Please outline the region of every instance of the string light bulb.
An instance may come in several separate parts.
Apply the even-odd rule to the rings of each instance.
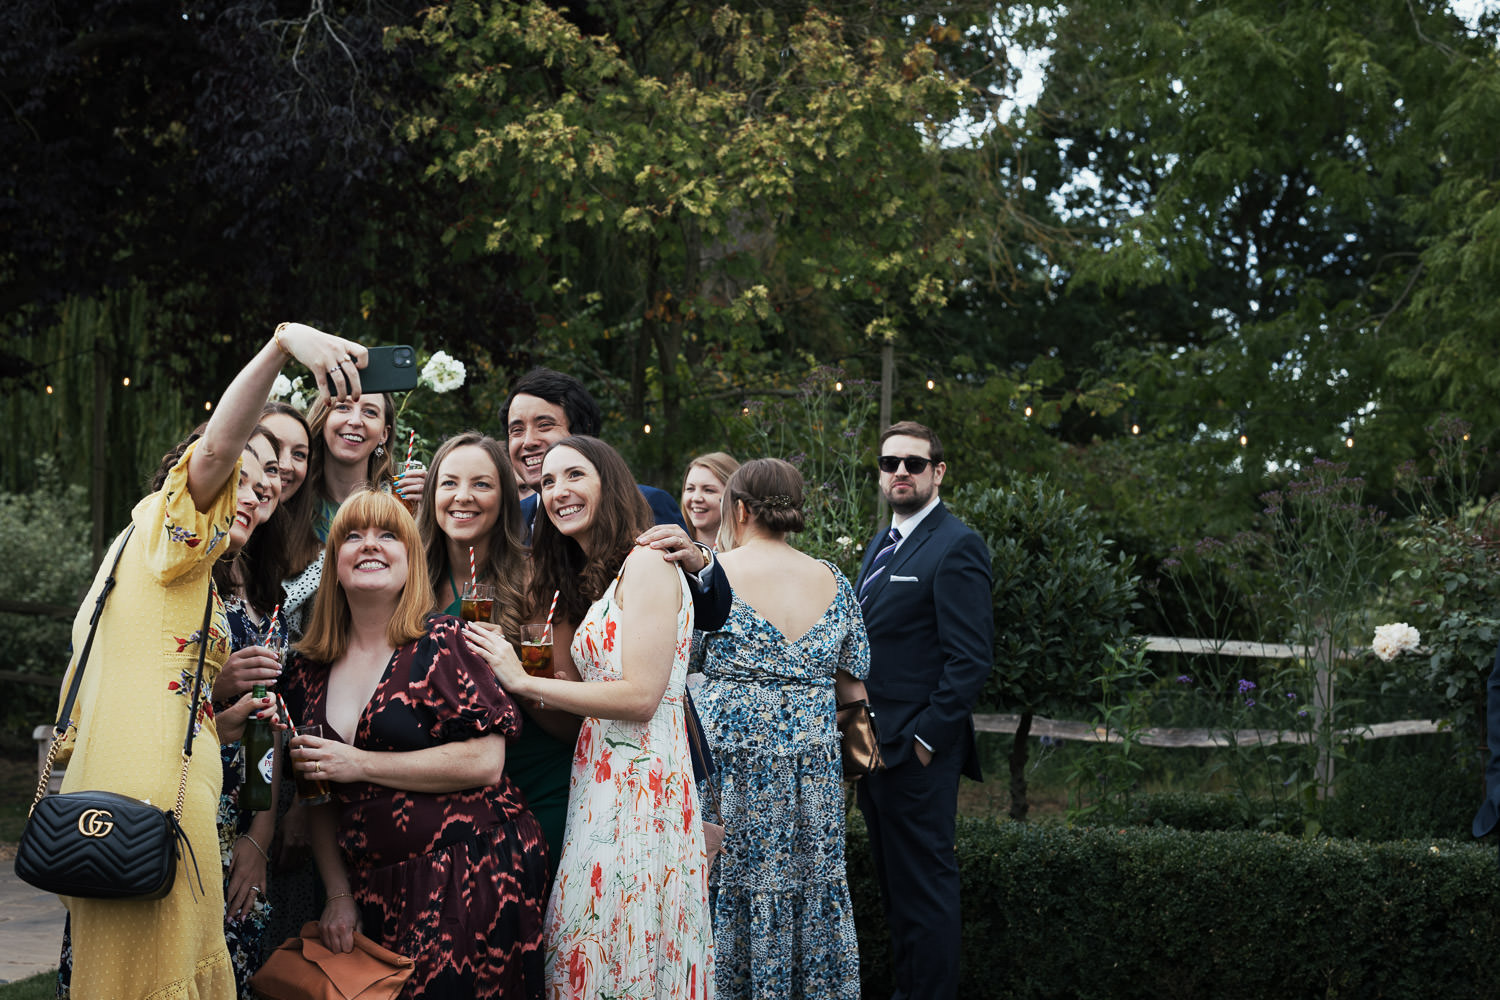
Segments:
[[[1141,431],[1139,422],[1132,422],[1130,429],[1132,435],[1139,435]]]
[[[46,394],[50,395],[54,393],[54,389],[52,385],[48,384],[45,388]]]
[[[648,435],[652,433],[652,427],[650,423],[646,423],[644,426],[644,433]]]
[[[1238,438],[1238,442],[1241,447],[1248,447],[1248,439],[1247,434],[1241,433]]]
[[[836,392],[843,392],[843,385],[842,381],[836,381],[834,384],[834,388]]]
[[[935,390],[935,381],[930,378],[926,380],[926,388],[930,391]]]
[[[130,387],[131,381],[128,376],[122,379],[122,386],[126,387]]]
[[[1033,414],[1033,406],[1028,403],[1024,409],[1024,414],[1026,418],[1030,418]]]
[[[213,407],[212,401],[205,401],[204,408],[205,411],[211,411]]]
[[[1352,449],[1354,446],[1354,440],[1352,435],[1345,437],[1345,444],[1346,448]]]

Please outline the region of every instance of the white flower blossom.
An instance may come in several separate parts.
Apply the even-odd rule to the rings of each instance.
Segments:
[[[1418,630],[1404,622],[1377,626],[1371,648],[1376,656],[1387,662],[1391,661],[1399,655],[1416,649],[1422,640]]]
[[[423,368],[419,382],[429,387],[435,392],[440,394],[448,392],[463,385],[466,377],[466,369],[461,362],[441,350],[433,353]]]
[[[842,548],[848,548],[854,544],[854,540],[848,536],[839,536],[836,540],[837,545]]]
[[[278,374],[275,379],[271,391],[271,399],[281,400],[291,395],[293,391],[293,383],[283,374]]]

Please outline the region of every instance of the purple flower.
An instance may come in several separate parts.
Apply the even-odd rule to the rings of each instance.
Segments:
[[[1188,675],[1180,675],[1176,677],[1176,682],[1180,684],[1185,684],[1189,685],[1193,683],[1193,679]]]
[[[1297,694],[1290,692],[1286,693],[1286,698],[1290,701],[1297,701]]]
[[[1297,714],[1299,718],[1307,718],[1308,714],[1307,710],[1300,710]]]
[[[1257,685],[1252,681],[1245,679],[1238,680],[1238,690],[1239,694],[1244,695],[1251,691],[1256,689]]]
[[[1255,700],[1250,698],[1245,698],[1245,706],[1248,708],[1252,708],[1256,706]]]

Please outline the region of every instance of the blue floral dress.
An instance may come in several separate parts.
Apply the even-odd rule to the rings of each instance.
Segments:
[[[249,829],[253,813],[239,809],[239,794],[245,780],[245,756],[242,742],[237,740],[220,746],[223,782],[217,817],[225,896],[228,897],[231,864],[236,840]],[[266,928],[271,917],[272,907],[268,896],[262,895],[243,918],[225,915],[225,936],[235,977],[237,993],[241,1000],[254,1000],[248,980],[262,965]],[[255,624],[241,599],[231,596],[225,599],[232,649],[236,651],[252,645],[264,644],[262,629]],[[260,845],[261,849],[269,849],[269,843]]]
[[[704,680],[694,697],[718,768],[713,777],[727,830],[725,844],[710,881],[715,943],[716,986],[718,998],[859,997],[859,968],[854,920],[845,871],[845,806],[833,679],[838,668],[862,680],[868,674],[869,650],[859,605],[847,580],[832,563],[825,563],[838,580],[836,597],[820,621],[793,642],[736,596],[723,630],[704,635],[694,655],[703,659]],[[705,808],[711,810],[712,798],[704,791]]]

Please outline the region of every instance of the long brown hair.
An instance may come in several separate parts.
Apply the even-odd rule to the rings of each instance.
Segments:
[[[575,434],[552,445],[548,452],[565,447],[575,450],[593,465],[600,477],[600,497],[592,516],[589,531],[593,553],[587,556],[577,541],[558,531],[543,508],[534,522],[532,547],[533,579],[531,591],[534,607],[541,607],[558,594],[558,608],[564,620],[580,623],[590,604],[603,594],[634,547],[636,538],[653,523],[651,511],[626,463],[615,449],[594,437]]]
[[[291,573],[299,573],[315,560],[321,545],[316,537],[315,524],[321,502],[334,502],[335,498],[328,494],[324,474],[327,447],[323,432],[332,412],[332,402],[328,396],[320,393],[307,415],[309,434],[309,453],[306,479],[297,496],[298,524],[290,541],[289,566]],[[381,393],[385,439],[383,447],[377,447],[367,461],[366,486],[375,490],[392,481],[392,454],[395,435],[395,407],[393,397],[388,393]]]
[[[369,528],[392,531],[407,549],[408,577],[395,611],[386,629],[387,642],[397,648],[426,634],[428,614],[433,604],[432,590],[428,582],[425,554],[414,522],[403,505],[391,495],[372,490],[361,490],[354,493],[342,504],[334,518],[324,550],[325,556],[318,590],[314,599],[311,617],[303,639],[294,648],[315,662],[331,663],[342,657],[348,648],[351,617],[347,596],[337,574],[337,550],[351,529]]]
[[[463,447],[481,448],[495,466],[499,503],[497,522],[489,534],[484,561],[476,569],[477,579],[496,586],[497,622],[507,635],[519,635],[519,626],[529,615],[529,599],[526,585],[529,573],[518,490],[505,448],[496,440],[476,431],[468,431],[447,439],[434,455],[424,487],[417,517],[417,526],[424,545],[429,581],[435,595],[441,593],[451,574],[462,576],[468,567],[450,567],[447,539],[436,520],[435,497],[443,463],[452,452]]]

